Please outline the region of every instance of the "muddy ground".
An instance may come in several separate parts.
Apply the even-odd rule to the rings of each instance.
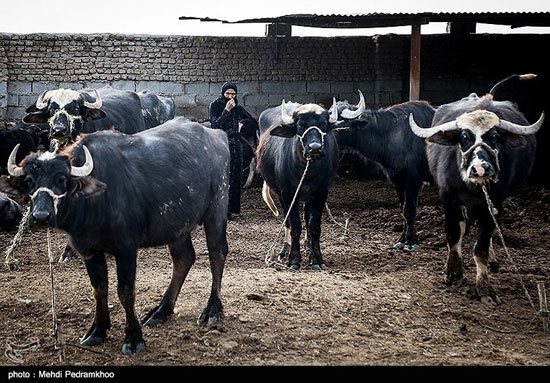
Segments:
[[[525,187],[507,201],[502,226],[511,258],[506,257],[498,237],[494,237],[495,248],[500,260],[500,271],[489,277],[503,302],[498,306],[484,305],[472,295],[475,267],[472,257],[473,233],[467,234],[464,245],[465,283],[458,289],[444,285],[445,246],[442,215],[435,186],[425,187],[421,193],[418,215],[418,231],[422,249],[413,253],[392,249],[402,225],[397,198],[392,188],[383,180],[369,181],[339,178],[331,190],[328,203],[336,223],[324,216],[321,244],[328,270],[319,272],[308,270],[306,257],[299,272],[267,267],[264,261],[269,248],[276,239],[282,220],[273,216],[263,202],[258,184],[243,193],[243,219],[228,224],[229,254],[224,275],[222,292],[225,315],[218,328],[199,327],[196,320],[209,295],[211,279],[203,232],[199,229],[193,234],[197,260],[184,285],[171,320],[160,326],[143,329],[148,352],[129,357],[121,354],[125,317],[116,293],[116,278],[113,259],[109,256],[112,329],[103,345],[88,349],[79,347],[79,339],[87,330],[93,318],[93,300],[87,275],[82,260],[54,264],[56,312],[66,342],[64,363],[59,361],[52,330],[50,277],[45,229],[26,232],[16,254],[20,262],[18,270],[10,271],[2,264],[0,268],[0,365],[77,366],[180,365],[337,365],[550,365],[550,332],[544,334],[538,312],[537,282],[543,282],[550,291],[550,192],[541,187]],[[166,248],[141,249],[139,254],[136,307],[139,317],[159,302],[169,281],[172,268]],[[26,344],[32,336],[38,338],[39,347],[20,352],[20,364],[5,353],[13,344]],[[65,244],[64,234],[53,232],[52,247],[55,254],[60,254]],[[6,249],[15,232],[1,232],[0,247]],[[533,302],[533,308],[522,286],[523,282]],[[347,237],[341,225],[348,219]]]

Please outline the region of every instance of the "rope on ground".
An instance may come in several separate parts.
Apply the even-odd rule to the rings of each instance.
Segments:
[[[28,219],[30,215],[30,204],[26,210],[19,224],[18,230],[12,241],[10,245],[5,252],[5,264],[9,270],[15,270],[17,267],[19,262],[17,258],[14,254],[17,247],[22,239],[23,233],[27,225]]]
[[[288,218],[297,199],[298,194],[300,190],[310,165],[310,160],[307,160],[305,168],[302,176],[297,188],[290,206],[287,211],[287,213],[277,233],[276,237],[272,243],[266,255],[265,259],[265,263],[269,266],[281,266],[290,269],[285,265],[279,262],[279,260],[275,261],[274,258],[275,254],[272,252],[273,248],[279,237],[282,230],[285,225]]]
[[[337,225],[343,228],[344,229],[344,233],[341,238],[342,239],[343,239],[347,238],[348,232],[348,228],[349,218],[346,218],[345,220],[345,224],[342,224],[336,221],[336,220],[332,214],[327,202],[326,201],[325,206],[329,218],[332,222],[332,223]]]
[[[65,360],[65,344],[63,334],[63,326],[60,324],[58,324],[56,313],[55,287],[54,280],[54,271],[53,266],[55,262],[51,249],[51,241],[50,228],[48,228],[47,233],[47,248],[48,254],[50,275],[51,293],[52,317],[52,336],[56,336],[56,342],[55,347],[58,351],[58,357],[60,362],[63,363]]]

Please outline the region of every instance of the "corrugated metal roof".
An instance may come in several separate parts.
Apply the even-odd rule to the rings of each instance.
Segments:
[[[202,21],[215,21],[234,24],[241,23],[279,23],[300,26],[326,28],[363,28],[397,26],[417,24],[425,24],[431,22],[471,22],[502,25],[508,25],[512,27],[535,26],[550,26],[550,12],[424,12],[420,13],[376,13],[354,14],[291,14],[282,16],[254,18],[230,21],[221,19],[180,16],[180,20],[198,19]]]

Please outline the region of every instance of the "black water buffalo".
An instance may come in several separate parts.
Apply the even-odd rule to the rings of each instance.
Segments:
[[[427,154],[430,170],[439,187],[439,193],[445,214],[445,229],[449,252],[446,267],[446,282],[451,285],[461,283],[463,279],[463,266],[461,254],[462,239],[466,228],[466,220],[478,222],[477,241],[474,248],[474,259],[477,267],[476,292],[484,303],[499,304],[500,300],[489,283],[488,270],[492,248],[491,239],[495,225],[482,188],[486,188],[498,218],[504,201],[518,185],[525,181],[534,163],[536,143],[534,134],[542,125],[544,113],[535,124],[530,125],[514,104],[506,101],[496,102],[490,94],[480,98],[475,94],[471,94],[461,100],[439,107],[434,116],[432,127],[423,129],[416,124],[411,113],[410,122],[413,132],[420,137],[427,138]]]
[[[146,351],[141,328],[134,311],[137,248],[168,245],[173,264],[172,279],[159,305],[150,310],[141,321],[145,325],[153,325],[166,321],[173,311],[174,305],[185,278],[195,259],[195,254],[191,240],[191,231],[198,225],[204,226],[213,279],[210,297],[198,320],[202,324],[214,325],[221,319],[222,305],[220,298],[222,274],[228,249],[226,238],[229,152],[227,139],[224,132],[206,129],[199,124],[181,122],[176,118],[158,127],[131,136],[111,130],[87,135],[57,154],[50,152],[30,154],[20,166],[15,164],[15,148],[9,163],[11,179],[1,178],[0,187],[7,192],[28,194],[31,198],[32,208],[29,220],[31,224],[47,224],[59,228],[70,236],[71,245],[82,255],[92,285],[96,308],[93,324],[80,342],[86,345],[97,345],[105,340],[110,324],[107,296],[108,281],[105,253],[114,255],[117,267],[118,295],[126,313],[125,339],[122,349],[123,354]]]
[[[169,120],[175,118],[175,103],[173,99],[168,97],[159,96],[152,92],[147,91],[137,92],[140,99],[143,118],[147,129],[160,125]]]
[[[16,227],[20,221],[22,217],[22,213],[20,205],[15,201],[4,194],[0,194],[0,229],[6,230],[10,230]]]
[[[55,89],[43,92],[38,98],[35,104],[28,107],[22,121],[28,124],[39,124],[48,123],[50,127],[50,150],[57,152],[70,143],[74,142],[78,134],[114,129],[124,133],[131,134],[145,130],[146,128],[142,112],[140,98],[135,92],[116,90],[109,86],[94,90]]]
[[[359,118],[355,119],[348,129],[338,130],[336,136],[339,147],[342,152],[369,159],[380,164],[389,182],[394,186],[397,193],[404,218],[404,228],[395,248],[414,251],[420,249],[415,227],[417,203],[420,189],[423,183],[431,181],[425,150],[425,141],[415,135],[410,129],[408,116],[412,113],[416,121],[425,126],[430,126],[435,110],[430,104],[424,101],[412,101],[377,110],[365,110]],[[357,108],[346,102],[338,102],[337,106],[340,112],[346,109],[352,110]]]
[[[263,199],[277,216],[278,212],[270,196],[271,189],[277,194],[285,215],[290,210],[286,225],[285,242],[280,257],[288,255],[288,266],[293,269],[299,269],[301,261],[300,248],[301,221],[299,203],[305,202],[304,210],[311,268],[315,270],[326,269],[320,249],[321,218],[325,205],[329,188],[335,177],[338,163],[338,147],[333,133],[334,129],[345,125],[349,121],[338,121],[338,110],[334,107],[332,114],[317,104],[307,104],[287,103],[283,100],[282,105],[262,112],[259,119],[260,131],[260,140],[256,153],[257,167],[264,180]],[[290,208],[293,199],[307,165],[307,170],[295,204]],[[357,116],[363,111],[359,110]]]
[[[37,150],[33,136],[30,132],[23,128],[17,126],[4,130],[0,130],[0,174],[7,174],[6,166],[8,161],[9,156],[15,146],[19,145],[20,149],[17,156],[17,161],[21,161],[28,154]]]

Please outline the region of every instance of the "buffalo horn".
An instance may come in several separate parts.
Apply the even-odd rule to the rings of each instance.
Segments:
[[[16,165],[16,157],[20,144],[18,143],[13,149],[8,159],[7,168],[8,171],[11,176],[21,176],[25,174],[23,168]]]
[[[84,144],[82,147],[85,153],[86,161],[85,159],[85,164],[80,167],[72,166],[71,169],[71,175],[77,177],[83,177],[87,176],[92,172],[93,168],[93,160],[91,155],[88,149]]]
[[[338,120],[338,111],[336,103],[336,100],[333,96],[333,104],[331,108],[331,113],[329,119],[329,123],[336,123]]]
[[[96,89],[91,89],[91,91],[95,93],[95,102],[91,103],[86,101],[85,97],[83,95],[84,105],[85,106],[92,109],[100,109],[102,105],[102,101],[100,96]]]
[[[294,121],[293,117],[288,115],[285,109],[285,100],[282,101],[281,110],[281,115],[282,121],[284,125],[289,125],[294,123]]]
[[[544,122],[545,114],[543,111],[538,121],[531,125],[526,126],[513,123],[505,120],[501,120],[499,126],[500,128],[513,133],[520,135],[524,135],[535,134],[540,128]]]
[[[45,109],[48,105],[49,98],[50,97],[46,98],[46,93],[49,91],[47,90],[43,92],[42,92],[38,98],[36,102],[36,108],[40,110]]]
[[[358,104],[357,105],[357,110],[353,111],[346,109],[342,111],[341,116],[346,119],[354,119],[362,115],[366,108],[364,97],[361,91],[359,89],[359,95],[360,99]]]
[[[450,121],[434,127],[428,128],[422,128],[417,125],[415,121],[412,112],[409,116],[409,122],[412,130],[417,136],[422,138],[426,138],[430,137],[439,132],[452,130],[457,128],[456,121]]]

